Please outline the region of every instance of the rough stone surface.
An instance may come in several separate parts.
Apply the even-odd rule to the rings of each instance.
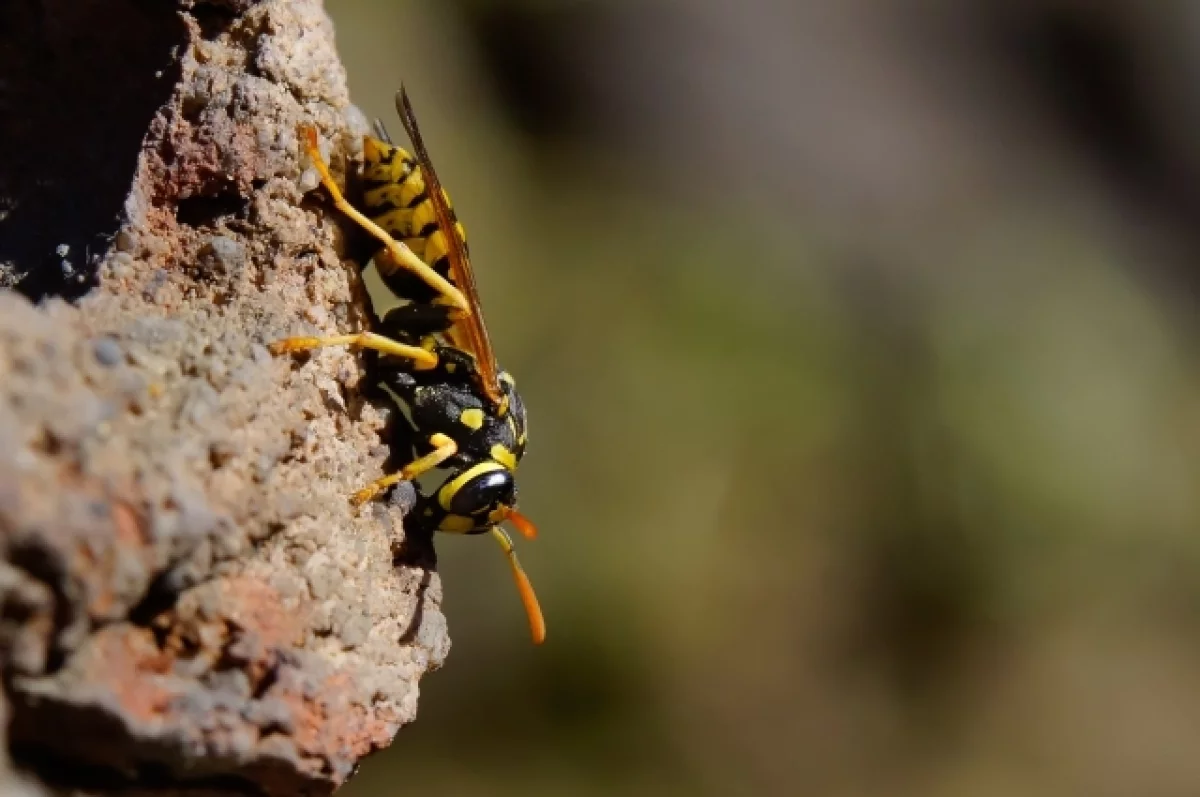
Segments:
[[[353,111],[333,43],[333,29],[317,0],[268,0],[264,2],[181,3],[177,11],[188,38],[178,54],[179,83],[149,124],[130,184],[123,225],[97,263],[99,287],[74,304],[50,298],[37,305],[0,286],[0,659],[5,675],[9,746],[17,770],[29,776],[11,789],[78,788],[97,792],[324,794],[343,782],[363,756],[386,745],[416,711],[419,678],[442,662],[448,650],[439,583],[425,552],[403,554],[402,500],[353,510],[346,496],[382,472],[385,410],[360,398],[361,363],[352,352],[330,348],[302,358],[272,358],[264,345],[284,335],[344,332],[362,325],[362,288],[341,258],[338,221],[318,193],[296,139],[300,122],[317,125],[338,169],[353,142]]]

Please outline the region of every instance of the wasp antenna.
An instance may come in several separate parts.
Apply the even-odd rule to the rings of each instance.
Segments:
[[[531,520],[514,509],[509,509],[506,513],[505,519],[526,539],[531,540],[536,539],[538,534],[536,526]]]
[[[540,645],[546,639],[546,625],[537,598],[530,581],[519,563],[511,540],[505,532],[498,527],[493,526],[491,531],[493,536],[504,551],[509,561],[517,588],[528,618],[533,642]]]
[[[394,142],[391,138],[382,120],[378,118],[373,119],[372,129],[376,138],[390,145],[394,145]]]

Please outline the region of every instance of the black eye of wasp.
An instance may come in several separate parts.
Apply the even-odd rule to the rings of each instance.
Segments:
[[[455,493],[450,501],[450,511],[455,514],[467,516],[481,513],[502,505],[512,505],[515,492],[515,483],[511,473],[506,470],[493,470],[479,475],[465,483]]]

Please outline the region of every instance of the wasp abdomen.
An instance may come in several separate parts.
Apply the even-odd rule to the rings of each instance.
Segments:
[[[363,198],[366,214],[389,233],[410,248],[420,259],[451,280],[449,258],[450,246],[438,225],[435,211],[429,197],[423,173],[413,156],[402,148],[367,136],[364,140]],[[443,197],[452,217],[456,232],[465,249],[467,245],[465,229],[455,216],[448,196],[443,190]],[[411,287],[405,279],[404,290]]]

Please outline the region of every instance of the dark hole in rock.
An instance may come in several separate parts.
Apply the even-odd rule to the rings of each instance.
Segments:
[[[248,200],[237,193],[225,192],[211,196],[198,195],[185,198],[178,202],[176,210],[176,218],[179,223],[193,227],[213,226],[221,217],[242,215],[248,206]]]
[[[0,150],[7,154],[0,168],[0,259],[5,266],[6,280],[33,300],[56,295],[75,299],[95,285],[95,262],[116,232],[144,136],[156,110],[168,100],[179,70],[174,53],[186,43],[186,33],[174,4],[120,0],[77,0],[53,2],[0,2]]]
[[[206,40],[212,41],[218,38],[230,28],[238,15],[236,9],[222,4],[206,4],[202,3],[196,5],[192,10],[192,14],[200,28],[201,36]]]

